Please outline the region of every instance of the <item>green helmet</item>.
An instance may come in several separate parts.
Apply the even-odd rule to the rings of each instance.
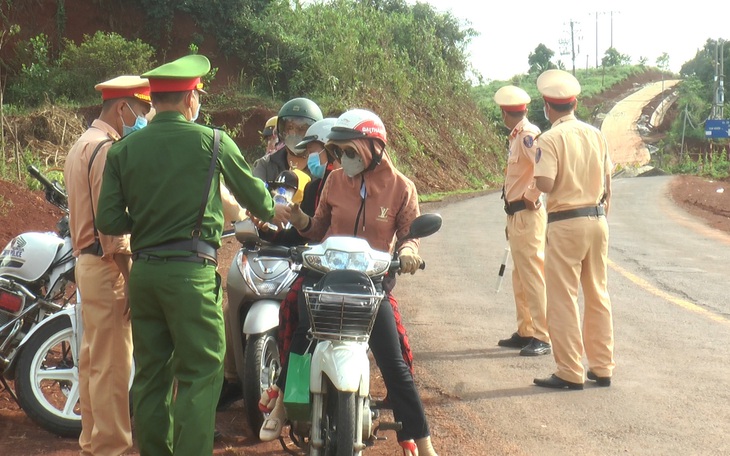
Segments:
[[[280,109],[278,113],[278,122],[282,121],[282,117],[302,117],[310,119],[313,123],[317,121],[322,120],[323,116],[321,110],[317,104],[311,100],[306,98],[295,98],[285,103]]]
[[[317,104],[306,98],[294,98],[283,105],[279,110],[277,124],[277,130],[279,137],[286,145],[289,150],[296,155],[300,155],[305,152],[296,150],[295,146],[302,140],[309,126],[323,118],[321,110]]]

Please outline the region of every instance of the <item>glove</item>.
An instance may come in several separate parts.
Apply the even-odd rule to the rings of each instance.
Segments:
[[[420,256],[414,252],[411,248],[403,248],[399,253],[399,258],[401,266],[399,274],[403,273],[407,273],[414,274],[419,268],[422,262]]]

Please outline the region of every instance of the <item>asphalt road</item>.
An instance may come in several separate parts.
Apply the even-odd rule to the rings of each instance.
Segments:
[[[438,234],[422,240],[421,252],[428,265],[425,271],[401,279],[396,290],[414,344],[417,378],[423,395],[437,398],[426,401],[436,443],[457,434],[459,447],[440,447],[443,455],[491,455],[514,454],[539,455],[730,455],[726,429],[730,419],[729,371],[727,349],[730,345],[730,316],[726,288],[730,271],[730,236],[709,229],[672,205],[665,193],[670,177],[616,179],[610,217],[609,286],[614,311],[616,368],[611,388],[597,388],[589,381],[584,391],[553,391],[532,386],[533,377],[544,377],[555,371],[552,355],[535,358],[519,357],[516,351],[496,347],[497,340],[511,334],[516,328],[509,270],[498,294],[494,289],[504,250],[504,216],[497,192],[426,211],[442,213],[445,225]]]

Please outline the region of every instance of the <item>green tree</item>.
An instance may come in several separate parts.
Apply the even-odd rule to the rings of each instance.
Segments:
[[[631,60],[631,57],[625,54],[621,54],[619,51],[612,47],[607,49],[602,60],[602,66],[606,67],[626,65],[630,64]]]
[[[555,65],[551,63],[551,60],[555,54],[554,52],[541,43],[535,48],[535,50],[529,54],[528,58],[529,70],[528,69],[529,74],[539,74],[547,70],[555,67]]]

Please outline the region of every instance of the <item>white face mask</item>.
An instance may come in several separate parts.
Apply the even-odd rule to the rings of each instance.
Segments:
[[[365,170],[365,165],[362,159],[358,154],[355,158],[350,158],[344,153],[340,159],[343,170],[348,177],[354,177],[361,173]]]
[[[544,106],[543,110],[544,116],[546,120],[550,121],[550,119],[548,115],[547,108],[547,106]]]

